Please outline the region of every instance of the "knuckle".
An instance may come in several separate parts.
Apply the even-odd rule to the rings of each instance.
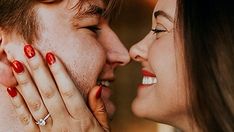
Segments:
[[[61,90],[61,95],[66,98],[71,98],[74,94],[74,90],[72,89],[63,89],[65,90]]]
[[[54,96],[55,92],[53,89],[54,88],[45,88],[47,89],[43,89],[42,92],[42,96],[47,99],[50,99]]]
[[[22,104],[18,102],[14,102],[16,101],[12,102],[13,105],[15,109],[20,109],[22,106]]]
[[[106,112],[106,108],[104,104],[103,104],[99,106],[98,105],[96,112],[101,113],[105,113]]]
[[[59,76],[63,75],[63,72],[60,71],[63,71],[62,67],[58,64],[60,63],[55,63],[57,64],[52,65],[50,70],[52,70],[50,71],[54,74],[52,75]]]
[[[41,59],[36,58],[32,60],[31,59],[30,68],[34,71],[35,71],[39,69],[43,63],[39,60]]]
[[[42,102],[38,100],[37,101],[33,101],[29,102],[29,107],[32,109],[30,110],[37,111],[41,108],[41,106]]]
[[[52,69],[51,67],[51,71],[54,75],[58,75],[57,76],[61,74],[61,68],[57,65],[53,65]]]
[[[28,126],[30,123],[31,117],[29,115],[25,114],[20,114],[22,115],[19,115],[20,122],[25,126]]]
[[[24,86],[28,85],[29,83],[29,78],[26,77],[28,76],[23,75],[19,77],[18,76],[17,80],[19,84],[19,85]]]
[[[86,104],[80,104],[82,105],[77,105],[72,108],[71,111],[73,113],[75,113],[75,117],[77,120],[81,120],[82,122],[83,118],[84,118],[84,119],[88,117],[86,116],[91,114],[90,113],[85,107],[82,106]]]

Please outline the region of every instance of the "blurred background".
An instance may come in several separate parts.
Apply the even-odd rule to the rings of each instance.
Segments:
[[[116,72],[116,79],[117,79],[113,85],[113,92],[114,94],[112,99],[117,106],[117,110],[113,120],[111,124],[113,132],[159,132],[156,123],[142,119],[140,119],[134,116],[131,111],[131,103],[136,95],[137,85],[141,82],[142,78],[140,74],[140,65],[134,62],[132,62],[125,67],[119,68]],[[122,41],[128,49],[135,43],[143,39],[146,34],[151,30],[151,20],[153,10],[157,0],[124,0],[121,12],[113,22],[112,25],[113,28],[119,36]],[[165,132],[167,131],[162,131]]]

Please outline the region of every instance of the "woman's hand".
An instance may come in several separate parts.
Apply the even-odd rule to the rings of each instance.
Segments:
[[[12,66],[15,77],[18,83],[18,86],[9,88],[6,88],[11,98],[12,103],[15,107],[16,112],[20,120],[26,131],[35,132],[39,131],[46,132],[54,131],[55,132],[63,131],[76,132],[85,132],[94,131],[96,132],[109,131],[108,119],[107,114],[105,110],[105,106],[101,98],[101,86],[97,86],[92,89],[89,94],[88,100],[91,110],[90,111],[78,89],[75,85],[64,67],[59,59],[52,53],[47,53],[46,58],[46,62],[48,63],[48,67],[47,67],[39,53],[30,45],[25,45],[24,50],[29,67],[28,70],[25,65],[19,61],[15,60],[11,60],[12,62]],[[39,122],[40,118],[45,120],[41,120],[41,126]],[[45,126],[42,124],[46,122]],[[46,119],[44,118],[49,117]]]

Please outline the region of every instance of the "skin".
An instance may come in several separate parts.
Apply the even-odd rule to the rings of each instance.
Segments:
[[[70,9],[79,1],[75,0],[67,1],[66,0],[54,5],[38,4],[36,7],[40,25],[39,34],[39,39],[34,45],[44,57],[48,51],[55,53],[62,61],[66,67],[69,75],[77,87],[86,98],[88,93],[96,84],[97,79],[112,80],[114,79],[114,70],[119,66],[126,65],[130,59],[127,51],[114,32],[110,28],[107,21],[98,15],[86,16],[81,20],[74,21],[73,18],[77,11]],[[13,31],[11,34],[6,34],[1,30],[1,37],[3,41],[1,45],[1,63],[0,67],[1,75],[0,82],[7,86],[15,86],[17,83],[11,71],[11,68],[7,59],[16,59],[26,64],[26,68],[30,69],[24,56],[23,48],[26,43],[22,37]],[[0,130],[11,130],[13,131],[22,128],[16,117],[8,96],[5,90],[1,89],[0,96],[2,97],[0,101],[2,107],[0,109],[3,116],[0,120],[1,123]],[[109,100],[110,90],[105,88],[103,91],[102,97],[107,107],[107,110],[110,116],[114,113],[115,109],[113,105]],[[92,26],[97,25],[101,30],[96,33],[86,28],[88,26]],[[104,5],[100,0],[96,0],[92,2],[104,9]],[[74,23],[79,26],[73,26]]]
[[[179,38],[178,33],[174,31],[175,27],[174,20],[175,22],[176,0],[158,0],[156,5],[154,11],[155,12],[160,10],[168,14],[169,18],[162,15],[155,17],[153,14],[152,23],[152,29],[163,30],[163,31],[159,33],[155,33],[152,31],[141,41],[131,47],[130,52],[131,58],[138,62],[142,64],[142,69],[146,70],[156,75],[158,81],[156,84],[140,86],[136,97],[133,102],[132,107],[133,112],[138,116],[141,117],[158,122],[172,125],[181,129],[185,131],[191,131],[192,127],[188,122],[191,122],[190,116],[188,115],[186,98],[185,75],[184,67],[184,62],[182,58],[183,54],[183,49],[181,41],[174,38]]]

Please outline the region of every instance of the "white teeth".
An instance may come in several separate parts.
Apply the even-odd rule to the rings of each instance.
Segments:
[[[108,87],[110,86],[110,82],[108,81],[101,81],[101,85]]]
[[[156,84],[157,82],[157,78],[156,77],[152,77],[144,76],[142,82],[142,84],[147,85]]]

